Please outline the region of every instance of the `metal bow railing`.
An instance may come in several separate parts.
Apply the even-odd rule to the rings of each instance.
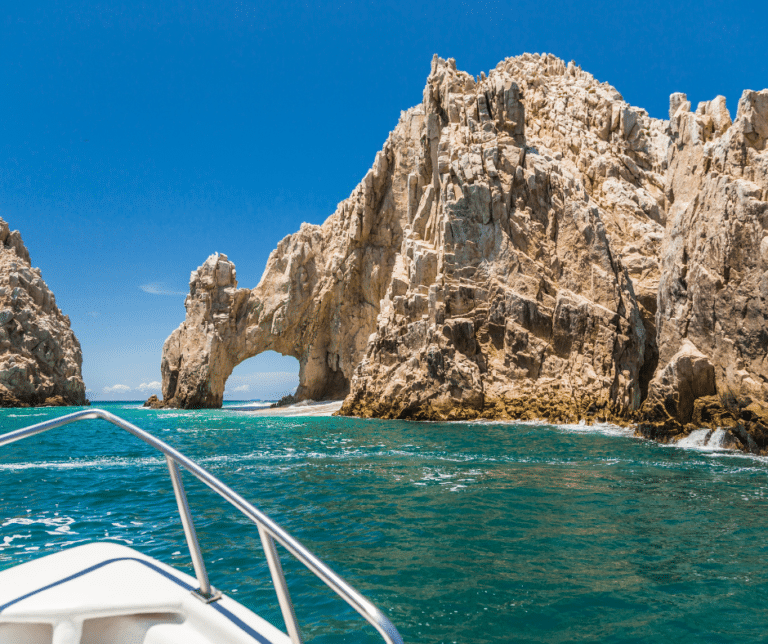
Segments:
[[[111,413],[101,409],[87,409],[4,434],[0,436],[0,447],[74,422],[90,419],[102,419],[132,434],[165,455],[169,469],[182,523],[194,568],[200,588],[196,593],[206,602],[216,601],[221,595],[210,584],[191,515],[179,468],[179,464],[239,510],[257,525],[288,634],[293,644],[302,644],[302,638],[275,544],[276,540],[334,591],[378,631],[387,644],[403,644],[400,634],[386,616],[301,544],[267,516],[195,462],[147,432]]]

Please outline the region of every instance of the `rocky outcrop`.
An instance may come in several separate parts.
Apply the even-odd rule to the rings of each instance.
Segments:
[[[412,180],[423,187],[416,216],[406,224],[406,239],[379,317],[377,331],[357,371],[342,412],[357,415],[422,419],[496,417],[571,420],[586,417],[607,419],[628,418],[642,402],[646,364],[654,359],[652,295],[658,282],[657,249],[663,235],[663,181],[665,136],[662,125],[623,102],[618,92],[575,67],[551,57],[526,56],[507,60],[477,80],[455,68],[453,61],[434,60],[421,108],[426,122],[423,157]],[[418,212],[431,207],[426,224]],[[429,260],[434,268],[430,273],[419,268]]]
[[[682,347],[659,372],[651,383],[649,394],[643,405],[645,420],[665,423],[671,420],[678,426],[686,425],[692,421],[695,401],[700,398],[716,394],[715,370],[710,360],[695,347],[689,340],[685,340]]]
[[[161,409],[165,407],[162,402],[157,396],[153,394],[143,403],[143,407],[154,409]]]
[[[186,300],[187,319],[165,342],[161,364],[163,405],[196,408],[221,406],[225,384],[234,367],[246,359],[268,349],[296,357],[300,364],[300,385],[296,395],[301,400],[309,398],[315,400],[343,398],[349,392],[349,379],[375,325],[378,309],[372,303],[377,294],[382,295],[389,258],[395,252],[382,243],[363,248],[361,242],[348,238],[348,247],[340,249],[329,244],[340,224],[330,220],[321,227],[304,225],[300,232],[284,239],[270,257],[262,280],[254,290],[238,289],[235,268],[225,255],[214,254],[191,276],[190,293]],[[367,196],[360,193],[361,209]]]
[[[531,418],[642,421],[645,433],[662,439],[685,434],[699,407],[713,418],[759,408],[768,398],[768,342],[765,320],[768,315],[767,92],[745,92],[733,123],[721,96],[693,111],[682,93],[671,96],[669,121],[650,118],[644,110],[628,105],[614,88],[556,57],[527,54],[506,60],[478,79],[458,70],[453,60],[434,59],[421,104],[403,113],[362,182],[322,226],[307,226],[280,242],[255,290],[236,289],[234,267],[224,255],[213,256],[192,275],[186,322],[167,340],[163,354],[163,402],[183,406],[219,406],[227,376],[238,362],[269,348],[300,360],[299,399],[346,396],[341,414],[411,419]]]
[[[0,407],[33,406],[86,405],[85,388],[81,373],[82,357],[80,345],[70,327],[70,320],[56,306],[55,298],[42,279],[39,269],[31,267],[29,254],[18,231],[11,232],[7,223],[0,218]]]
[[[684,388],[670,387],[662,370],[652,382],[650,395],[643,406],[641,432],[659,439],[675,439],[691,430],[685,423],[741,427],[757,438],[757,448],[764,450],[768,447],[768,340],[768,149],[768,89],[761,92],[745,91],[739,103],[736,120],[732,123],[722,97],[700,104],[694,113],[684,94],[673,94],[670,105],[670,140],[666,189],[670,202],[667,227],[660,257],[662,269],[658,298],[658,342],[661,364],[677,362],[674,353],[687,342],[693,345],[710,360],[714,381],[710,393],[718,396],[698,403],[704,413],[694,418]],[[674,405],[687,411],[683,414],[673,412]]]

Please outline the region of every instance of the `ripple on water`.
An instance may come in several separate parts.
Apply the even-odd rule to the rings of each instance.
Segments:
[[[630,430],[604,425],[551,425],[535,423],[406,423],[333,418],[256,418],[245,413],[220,410],[159,412],[125,404],[107,408],[159,436],[201,463],[286,527],[388,613],[409,643],[597,642],[684,641],[762,642],[768,611],[757,599],[768,591],[765,496],[768,489],[765,458],[727,452],[674,449],[633,437]],[[191,572],[165,463],[137,440],[98,420],[67,430],[58,430],[0,449],[0,568],[92,540],[115,540]],[[279,625],[281,620],[255,528],[189,475],[185,481],[212,582]],[[359,628],[360,621],[286,555],[282,560],[307,639],[319,642],[380,642],[373,632],[343,638],[341,634]],[[0,409],[3,432],[59,414],[57,410],[11,413]]]

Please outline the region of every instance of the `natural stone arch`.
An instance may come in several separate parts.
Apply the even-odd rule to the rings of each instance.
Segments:
[[[455,61],[434,57],[422,104],[404,112],[362,183],[322,226],[307,226],[279,243],[257,288],[237,291],[232,264],[216,255],[193,275],[186,322],[167,340],[163,360],[163,390],[170,405],[217,406],[232,365],[269,347],[300,359],[300,398],[347,396],[340,414],[425,420],[491,418],[548,418],[553,421],[645,419],[643,434],[667,440],[689,430],[691,420],[716,426],[748,423],[759,449],[768,449],[768,364],[765,321],[768,317],[768,200],[768,92],[745,92],[733,123],[721,97],[699,105],[695,113],[683,94],[671,96],[670,121],[661,121],[627,104],[615,89],[552,55],[525,55],[507,60],[477,79],[456,69]]]
[[[376,322],[403,242],[403,214],[413,218],[419,205],[415,198],[429,182],[431,173],[425,165],[421,138],[424,127],[424,110],[419,106],[404,113],[360,184],[321,226],[303,223],[299,231],[282,239],[271,254],[259,284],[253,289],[238,289],[234,264],[223,254],[213,254],[191,275],[185,320],[165,342],[161,363],[163,406],[190,408],[221,407],[226,380],[236,365],[268,349],[297,358],[300,366],[297,399],[343,399],[349,392],[353,372],[363,359],[371,335],[376,331]]]
[[[237,364],[268,349],[297,358],[300,366],[297,399],[342,399],[349,391],[352,372],[362,359],[370,335],[374,332],[379,311],[402,240],[402,230],[396,216],[408,194],[407,181],[393,181],[389,169],[393,163],[389,140],[361,184],[322,226],[303,224],[300,231],[283,239],[270,256],[260,283],[253,289],[238,289],[234,264],[225,255],[214,254],[190,276],[190,295],[185,299],[186,319],[165,342],[161,364],[164,405],[187,408],[220,407],[227,378]],[[414,160],[402,159],[405,171]]]
[[[164,345],[161,367],[164,405],[187,408],[221,407],[226,382],[236,365],[267,350],[294,357],[299,361],[299,386],[295,395],[300,399],[340,399],[347,395],[356,352],[363,348],[379,311],[373,312],[370,318],[361,320],[358,312],[350,310],[353,299],[343,297],[350,290],[339,287],[339,294],[330,293],[316,298],[301,298],[301,287],[294,287],[291,273],[316,273],[310,259],[300,270],[281,271],[285,262],[273,253],[265,276],[255,289],[238,289],[234,264],[224,255],[214,254],[198,269],[192,273],[189,295],[185,302],[187,313],[185,321],[173,332]],[[361,321],[356,333],[333,334],[334,329],[339,329],[342,316]],[[304,227],[301,242],[311,249],[313,227]]]

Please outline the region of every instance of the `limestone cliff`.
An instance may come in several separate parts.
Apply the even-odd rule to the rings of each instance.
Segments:
[[[556,57],[527,54],[506,60],[478,79],[456,69],[455,61],[434,57],[421,104],[403,113],[363,181],[322,226],[307,226],[280,242],[255,290],[236,289],[233,265],[223,256],[212,256],[192,277],[186,320],[165,343],[162,362],[164,403],[186,407],[220,405],[226,378],[237,363],[268,348],[300,359],[300,398],[346,397],[343,414],[391,418],[436,419],[491,417],[644,421],[645,433],[663,439],[684,433],[697,407],[700,422],[729,415],[734,422],[759,422],[768,394],[768,303],[767,177],[768,92],[745,92],[733,124],[721,96],[691,112],[684,95],[672,95],[669,121],[655,119],[625,102],[614,88]]]
[[[82,355],[79,342],[70,328],[70,321],[56,306],[55,297],[42,279],[39,269],[31,267],[29,254],[18,231],[11,232],[7,223],[0,218],[0,407],[48,405],[86,405],[85,388],[81,373]]]

